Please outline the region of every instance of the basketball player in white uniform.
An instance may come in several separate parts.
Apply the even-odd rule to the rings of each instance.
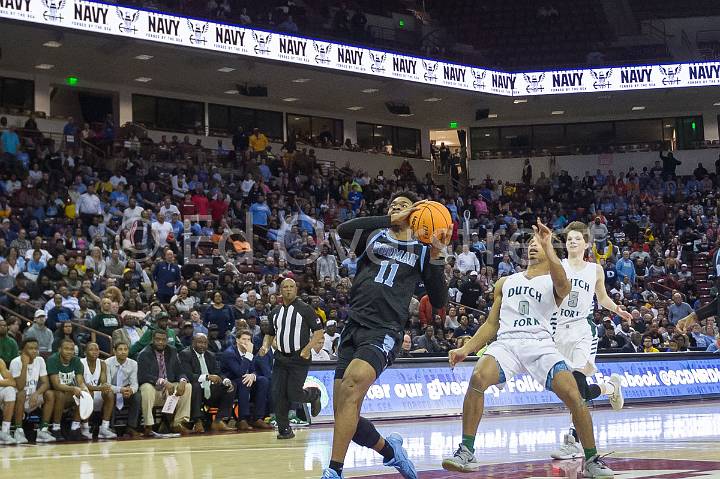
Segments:
[[[502,278],[496,283],[492,308],[487,320],[471,339],[461,348],[450,351],[449,362],[452,367],[496,338],[476,364],[463,404],[463,431],[462,442],[452,457],[443,460],[443,469],[460,472],[474,472],[480,466],[474,455],[474,441],[484,408],[484,392],[492,385],[503,387],[506,381],[523,372],[556,394],[571,411],[574,423],[584,449],[585,461],[583,467],[584,478],[613,478],[613,472],[598,456],[593,435],[592,419],[571,372],[553,339],[550,319],[571,289],[564,269],[553,248],[551,231],[538,220],[535,237],[529,242],[527,271]]]
[[[603,395],[607,395],[612,408],[616,410],[622,409],[624,403],[620,375],[612,374],[609,381],[603,383],[589,385],[586,378],[596,373],[595,358],[599,339],[593,319],[594,303],[595,296],[599,305],[628,321],[632,320],[632,315],[621,308],[609,298],[605,288],[603,268],[598,264],[586,262],[583,258],[589,243],[589,232],[586,224],[576,221],[569,224],[565,230],[568,259],[563,259],[562,263],[571,286],[571,291],[563,301],[558,312],[551,319],[555,342],[559,351],[565,358],[567,364],[573,373],[582,397],[586,400],[591,400]],[[563,444],[550,455],[556,459],[570,459],[583,457],[583,450],[575,435],[575,431],[571,430],[564,438]]]
[[[87,344],[86,349],[86,357],[80,359],[84,369],[84,380],[90,392],[93,396],[94,404],[93,412],[102,411],[102,421],[98,435],[98,439],[114,439],[118,436],[110,429],[110,422],[115,402],[115,397],[110,386],[107,381],[107,367],[103,360],[99,359],[99,348],[97,344],[92,342]],[[81,435],[86,438],[92,440],[92,435],[87,421],[83,421],[81,427]]]

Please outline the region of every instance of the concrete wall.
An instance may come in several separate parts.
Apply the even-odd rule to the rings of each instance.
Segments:
[[[571,176],[584,176],[586,170],[594,174],[598,168],[605,172],[611,168],[615,173],[626,172],[632,166],[641,171],[646,165],[649,169],[659,157],[658,152],[637,152],[600,155],[574,155],[551,157],[534,157],[530,158],[533,169],[533,179],[539,178],[541,171],[550,176],[553,157],[555,164],[555,171],[567,170]],[[512,158],[508,159],[473,160],[469,162],[469,175],[476,182],[483,180],[488,175],[495,180],[512,181],[520,181],[523,166],[525,158]],[[714,171],[714,162],[719,158],[720,149],[705,149],[703,150],[680,150],[674,152],[675,157],[683,163],[677,167],[677,173],[681,175],[690,175],[700,161],[708,171]]]

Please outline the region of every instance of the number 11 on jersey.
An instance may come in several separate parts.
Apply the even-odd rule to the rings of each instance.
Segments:
[[[385,260],[380,263],[380,269],[374,279],[375,282],[384,284],[392,288],[394,280],[396,274],[400,264],[396,263],[390,264],[390,262]],[[385,275],[389,265],[390,267],[390,271],[386,279]]]

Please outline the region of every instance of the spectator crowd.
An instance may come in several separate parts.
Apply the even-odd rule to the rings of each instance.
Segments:
[[[589,259],[603,265],[608,294],[634,316],[629,323],[603,310],[593,313],[601,352],[717,351],[720,341],[712,319],[682,331],[675,324],[719,290],[706,282],[718,240],[718,175],[699,165],[691,177],[679,178],[667,155],[640,171],[600,171],[573,178],[566,172],[535,178],[527,168],[518,184],[486,179],[464,191],[449,191],[435,184],[430,174],[418,179],[408,161],[390,175],[322,164],[304,151],[286,145],[274,155],[264,134],[255,128],[249,135],[238,128],[231,152],[224,156],[185,141],[146,142],[141,149],[115,148],[104,158],[81,141],[56,143],[44,137],[30,121],[19,131],[0,119],[2,155],[0,190],[0,345],[0,398],[4,417],[0,439],[8,444],[24,442],[23,421],[32,414],[38,415],[38,442],[91,439],[94,429],[80,419],[72,398],[88,391],[101,422],[96,432],[99,438],[113,438],[119,417],[131,436],[271,428],[273,406],[268,387],[272,372],[272,354],[257,355],[279,297],[280,280],[294,277],[302,300],[310,304],[325,326],[324,340],[313,345],[313,360],[334,360],[348,310],[348,299],[359,259],[333,233],[337,225],[353,217],[386,214],[389,196],[404,188],[447,205],[455,224],[445,271],[451,301],[440,310],[432,307],[421,283],[412,301],[400,357],[441,356],[466,341],[488,317],[497,278],[523,270],[521,235],[538,217],[558,231],[573,220],[588,222],[593,239]],[[157,424],[168,397],[177,398],[173,411]],[[61,419],[68,408],[73,416],[64,430]]]

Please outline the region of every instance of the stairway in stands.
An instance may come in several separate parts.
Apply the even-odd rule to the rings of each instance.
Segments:
[[[698,293],[701,304],[707,304],[710,300],[710,290],[712,286],[712,282],[708,280],[708,274],[710,273],[709,266],[709,262],[711,257],[709,253],[698,253],[693,260],[692,269],[693,277],[695,278],[698,289]]]

